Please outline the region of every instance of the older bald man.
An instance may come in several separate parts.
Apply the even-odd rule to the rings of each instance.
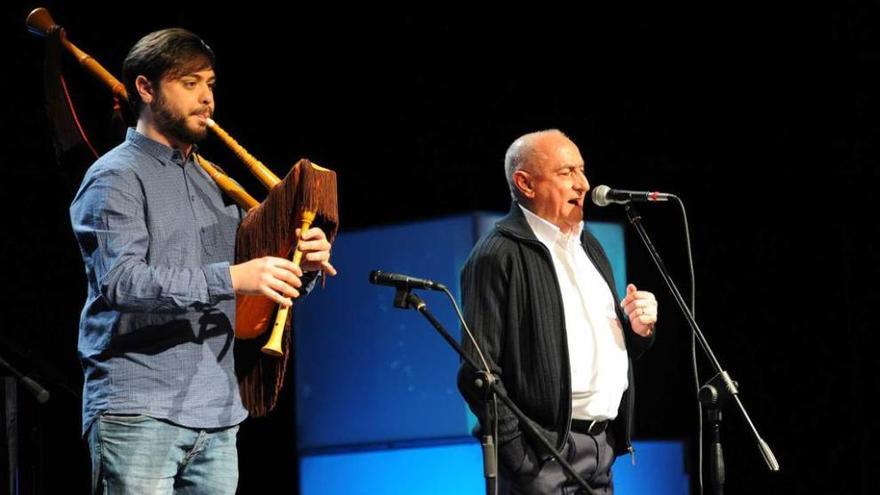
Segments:
[[[558,129],[526,134],[513,142],[505,156],[505,172],[513,200],[511,211],[475,246],[461,274],[464,314],[493,373],[500,376],[510,397],[540,429],[597,493],[613,494],[611,467],[617,455],[630,451],[634,397],[632,362],[652,345],[658,307],[654,295],[629,283],[624,300],[617,300],[611,266],[600,244],[584,227],[584,203],[590,187],[579,148]],[[499,405],[498,418],[500,471],[502,492],[514,494],[557,494],[575,486],[535,439],[530,437],[507,407]],[[474,370],[465,364],[459,372],[459,388],[484,428],[491,427],[484,416],[480,393],[473,386]],[[462,339],[465,350],[476,358],[476,351],[469,339]]]

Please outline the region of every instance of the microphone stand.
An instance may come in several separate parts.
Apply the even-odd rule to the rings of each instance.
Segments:
[[[732,399],[746,422],[770,471],[779,471],[779,465],[769,445],[762,439],[740,399],[737,384],[723,368],[715,356],[708,342],[693,317],[684,299],[674,283],[642,224],[641,217],[630,204],[626,204],[625,209],[628,220],[634,227],[658,269],[663,279],[710,362],[716,374],[700,390],[700,399],[703,404],[708,406],[709,417],[713,434],[710,467],[711,483],[715,490],[716,495],[722,495],[725,476],[722,449],[720,435],[721,409],[724,404]]]
[[[499,385],[501,379],[484,371],[477,371],[474,384],[485,394],[486,399],[485,403],[487,410],[491,409],[489,402],[493,395],[502,401],[518,419],[522,427],[536,438],[543,447],[555,459],[570,478],[576,481],[585,492],[591,495],[596,495],[584,479],[577,474],[569,463],[555,449],[531,421],[514,403]],[[480,366],[473,358],[465,353],[459,344],[428,309],[425,301],[410,292],[410,288],[397,287],[394,299],[394,306],[403,309],[415,309],[427,319],[445,341],[475,370],[479,370]],[[494,438],[492,428],[485,427],[482,444],[483,450],[484,474],[486,481],[486,495],[494,495],[497,481],[497,467],[495,449],[496,442]]]
[[[35,396],[38,403],[45,403],[49,398],[49,392],[33,379],[24,375],[8,362],[0,356],[0,369],[4,368],[9,371],[11,376],[4,377],[4,384],[5,398],[4,403],[5,431],[8,460],[7,464],[8,476],[8,489],[10,495],[17,495],[21,488],[22,482],[21,478],[19,448],[19,416],[17,379]]]

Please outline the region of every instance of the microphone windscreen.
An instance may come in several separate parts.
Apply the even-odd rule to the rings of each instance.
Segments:
[[[607,197],[610,187],[604,185],[600,185],[593,189],[591,194],[591,198],[594,204],[601,207],[607,206],[611,202]]]

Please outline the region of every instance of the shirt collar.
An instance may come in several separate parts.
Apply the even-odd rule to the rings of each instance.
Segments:
[[[126,141],[136,145],[150,155],[158,159],[163,165],[170,162],[180,165],[184,164],[183,154],[180,150],[169,147],[150,138],[142,134],[135,129],[136,128],[127,128]],[[194,144],[187,161],[192,161],[196,152],[198,151],[198,147]]]
[[[557,226],[537,215],[521,204],[518,205],[524,213],[527,222],[538,239],[546,245],[551,245],[558,242],[565,246],[570,246],[572,243],[579,244],[583,228],[583,221],[579,222],[577,226],[568,234],[563,234]]]

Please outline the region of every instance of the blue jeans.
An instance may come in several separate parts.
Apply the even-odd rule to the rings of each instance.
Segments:
[[[92,493],[105,495],[128,494],[200,494],[235,495],[238,479],[238,468],[236,442],[238,426],[219,429],[190,429],[142,415],[124,415],[102,414],[91,427],[88,436],[92,467]]]

